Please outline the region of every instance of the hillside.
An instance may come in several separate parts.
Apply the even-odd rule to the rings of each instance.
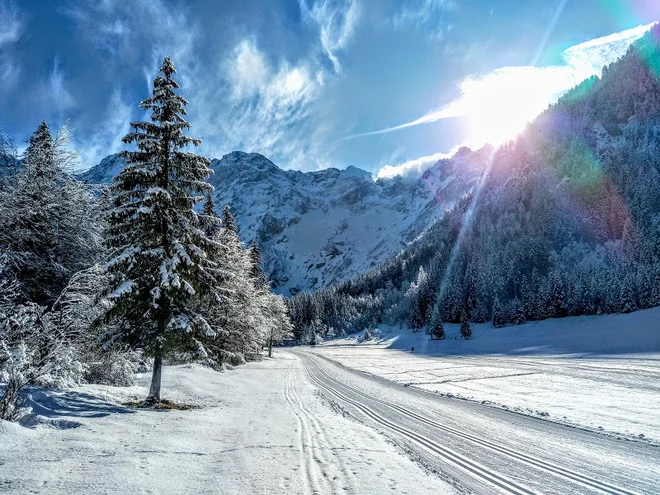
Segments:
[[[346,283],[310,298],[301,297],[291,303],[300,338],[320,332],[338,333],[354,331],[380,321],[400,322],[418,328],[460,321],[464,313],[473,322],[493,321],[496,326],[570,315],[628,312],[660,305],[660,82],[660,29],[658,25],[629,49],[626,55],[603,70],[602,77],[589,79],[560,99],[515,139],[498,149],[474,194],[464,200],[419,240],[411,244],[396,259]]]

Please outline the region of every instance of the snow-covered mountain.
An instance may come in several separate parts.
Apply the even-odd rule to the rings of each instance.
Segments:
[[[475,152],[463,147],[453,158],[440,161],[425,172],[422,178],[396,178],[374,180],[369,172],[353,167],[342,170],[332,168],[314,172],[284,171],[260,154],[235,151],[211,162],[215,174],[209,179],[216,189],[214,198],[219,209],[229,204],[236,217],[242,239],[246,242],[256,239],[262,248],[265,270],[269,275],[276,291],[285,295],[327,287],[333,283],[350,278],[394,256],[424,231],[475,184],[490,156],[492,149],[487,147]],[[82,175],[82,179],[95,183],[109,183],[124,165],[123,160],[112,154],[98,165]]]

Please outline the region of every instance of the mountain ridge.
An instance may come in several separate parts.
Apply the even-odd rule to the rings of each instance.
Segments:
[[[214,173],[208,180],[215,188],[214,199],[219,209],[229,205],[236,217],[242,240],[247,243],[256,238],[263,251],[264,268],[277,292],[287,295],[324,288],[357,275],[395,256],[410,242],[422,235],[428,228],[476,184],[492,152],[492,148],[485,147],[475,152],[463,147],[453,158],[440,160],[418,178],[395,177],[375,180],[369,172],[353,166],[343,169],[331,168],[309,172],[282,169],[261,154],[234,151],[210,162]],[[118,155],[108,155],[96,166],[78,176],[83,180],[93,183],[107,184],[126,164]]]

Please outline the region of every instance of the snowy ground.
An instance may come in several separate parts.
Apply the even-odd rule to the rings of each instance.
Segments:
[[[151,493],[168,494],[197,493],[324,493],[453,493],[455,489],[439,478],[428,474],[376,431],[344,417],[330,407],[306,378],[299,359],[288,353],[278,352],[275,359],[248,364],[230,372],[219,373],[197,366],[166,367],[164,374],[165,397],[175,401],[196,404],[201,408],[189,411],[145,411],[123,407],[118,403],[146,396],[148,376],[141,377],[138,386],[130,388],[87,386],[64,392],[34,390],[30,391],[30,402],[35,411],[30,428],[0,421],[0,493],[33,493],[56,494],[85,493]]]
[[[474,401],[519,412],[548,420],[652,443],[660,442],[660,307],[625,315],[566,318],[498,329],[489,324],[473,326],[473,341],[454,340],[458,335],[458,325],[446,325],[448,340],[430,342],[428,336],[404,330],[384,328],[383,339],[377,343],[359,343],[354,339],[340,339],[318,346],[312,351],[349,367],[382,377],[404,385],[447,396]]]

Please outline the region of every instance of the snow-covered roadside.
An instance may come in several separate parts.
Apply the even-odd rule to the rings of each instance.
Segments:
[[[458,325],[445,325],[449,337],[443,341],[430,341],[425,334],[384,327],[382,340],[359,343],[354,339],[341,339],[324,343],[312,351],[347,366],[403,384],[447,396],[480,402],[553,421],[656,443],[660,441],[660,344],[660,307],[631,314],[568,318],[497,329],[488,324],[473,326],[473,341],[460,341]]]
[[[166,367],[163,374],[164,398],[201,406],[190,411],[151,411],[126,408],[117,403],[145,396],[149,377],[141,376],[137,386],[129,388],[86,386],[67,392],[33,391],[32,400],[38,416],[33,418],[34,430],[0,421],[0,492],[5,493],[241,493],[453,493],[453,489],[438,478],[428,474],[375,431],[340,415],[321,399],[302,371],[298,358],[285,352],[276,352],[275,359],[244,365],[230,372],[220,373],[198,366]]]

